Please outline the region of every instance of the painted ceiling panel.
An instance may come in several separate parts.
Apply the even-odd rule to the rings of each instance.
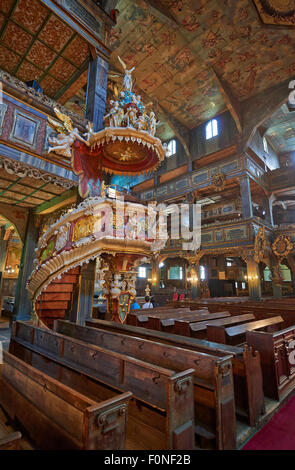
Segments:
[[[286,152],[295,150],[295,111],[290,112],[286,104],[285,104],[266,121],[262,125],[267,129],[266,134],[267,139],[271,142],[272,146],[279,152]]]
[[[145,91],[147,98],[156,99],[165,110],[189,128],[193,127],[226,109],[224,101],[213,73],[213,69],[219,74],[228,87],[233,96],[242,101],[280,82],[292,77],[295,71],[294,47],[295,43],[295,29],[262,26],[260,17],[253,1],[247,0],[164,0],[154,2],[119,0],[117,8],[120,12],[117,24],[111,32],[111,66],[117,70],[122,70],[118,62],[118,53],[129,67],[137,66],[134,73],[137,87]]]
[[[77,75],[83,71],[83,66],[89,58],[90,51],[87,42],[56,16],[38,0],[18,0],[8,1],[0,1],[0,67],[25,82],[33,80],[38,80],[45,93],[53,97],[66,86],[71,84]]]

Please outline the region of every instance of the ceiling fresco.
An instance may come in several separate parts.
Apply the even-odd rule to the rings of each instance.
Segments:
[[[294,151],[295,147],[295,111],[290,112],[286,104],[284,104],[279,110],[266,121],[262,124],[267,130],[265,134],[267,138],[271,143],[275,150],[279,153],[291,151]]]
[[[215,77],[214,71],[220,76],[236,99],[242,101],[295,75],[295,29],[272,26],[268,27],[262,25],[261,18],[253,1],[245,0],[164,0],[149,3],[156,5],[153,15],[144,0],[119,0],[117,7],[119,13],[116,26],[111,30],[110,45],[112,50],[111,63],[111,70],[120,70],[119,55],[129,68],[135,66],[136,86],[152,99],[157,101],[163,109],[188,128],[192,128],[225,110],[226,105]],[[287,5],[295,2],[269,2],[263,3]],[[164,125],[164,134],[169,131]],[[166,14],[157,14],[156,10]]]
[[[0,67],[25,82],[33,80],[37,81],[43,89],[44,93],[53,98],[59,96],[84,70],[89,60],[89,47],[86,41],[77,34],[66,24],[37,0],[0,0]]]

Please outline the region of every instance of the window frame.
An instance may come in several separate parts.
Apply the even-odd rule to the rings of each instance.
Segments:
[[[205,134],[206,140],[210,140],[213,138],[218,136],[219,134],[219,129],[218,122],[216,118],[214,118],[207,122],[207,123],[205,127]]]

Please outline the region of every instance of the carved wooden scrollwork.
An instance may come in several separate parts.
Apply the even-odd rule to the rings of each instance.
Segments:
[[[254,253],[254,259],[256,263],[260,263],[264,257],[264,254],[266,246],[266,240],[265,227],[261,227],[258,231],[256,237],[255,236]]]
[[[284,235],[279,235],[277,237],[272,245],[272,250],[275,255],[278,259],[279,263],[285,258],[289,255],[289,253],[293,250],[294,246],[289,237]]]

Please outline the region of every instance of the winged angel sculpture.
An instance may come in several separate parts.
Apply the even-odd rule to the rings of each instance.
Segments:
[[[48,153],[54,152],[58,154],[67,158],[71,158],[72,146],[77,139],[89,146],[89,142],[82,137],[81,137],[77,128],[74,128],[72,120],[67,116],[62,113],[58,108],[54,108],[55,113],[61,122],[58,122],[51,118],[48,118],[48,121],[51,127],[57,132],[57,136],[48,139],[50,146],[48,150]]]

